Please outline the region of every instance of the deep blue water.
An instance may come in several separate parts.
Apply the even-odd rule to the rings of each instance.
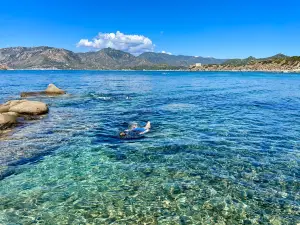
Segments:
[[[2,71],[0,75],[0,102],[18,98],[21,91],[44,90],[49,83],[54,83],[68,92],[68,96],[33,98],[49,103],[50,113],[39,121],[27,121],[8,135],[0,139],[0,224],[191,224],[296,224],[300,222],[300,78],[300,74],[240,73],[135,72],[63,71]],[[148,120],[152,122],[152,129],[145,139],[127,141],[119,140],[116,133],[127,128],[129,123],[134,122],[144,125]]]

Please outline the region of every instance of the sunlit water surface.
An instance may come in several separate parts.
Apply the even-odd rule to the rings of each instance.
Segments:
[[[295,74],[243,73],[132,72],[62,71],[5,71],[0,73],[0,102],[18,98],[20,92],[42,90],[51,82],[67,91],[70,96],[33,98],[49,103],[50,113],[39,121],[26,121],[18,128],[0,140],[0,224],[189,224],[295,224],[299,223],[300,179],[300,76]],[[117,133],[133,121],[143,125],[149,120],[154,128],[145,139],[121,141],[117,137]]]

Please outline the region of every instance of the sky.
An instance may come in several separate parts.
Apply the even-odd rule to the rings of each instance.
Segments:
[[[300,0],[287,0],[283,1],[273,0],[208,0],[204,1],[188,0],[158,1],[128,0],[124,1],[114,0],[107,1],[95,0],[82,1],[70,0],[2,0],[0,10],[0,48],[20,46],[48,46],[68,49],[77,52],[94,51],[107,47],[111,47],[129,52],[136,55],[146,51],[163,52],[175,55],[185,55],[222,58],[244,58],[249,56],[260,57],[265,57],[281,53],[288,55],[300,55]]]

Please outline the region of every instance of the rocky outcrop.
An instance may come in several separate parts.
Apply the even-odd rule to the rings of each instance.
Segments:
[[[10,101],[9,101],[1,105],[0,106],[0,113],[5,113],[9,112],[10,108],[22,102],[24,102],[27,100],[12,100]]]
[[[45,91],[46,93],[55,94],[65,94],[66,92],[64,90],[60,89],[53,84],[49,84],[46,90]]]
[[[7,112],[15,113],[23,115],[40,115],[48,113],[49,110],[47,105],[45,103],[36,101],[20,100],[11,100],[13,101],[9,101],[4,104],[0,105],[0,113],[9,113]]]
[[[0,113],[0,130],[4,130],[13,126],[17,123],[17,120],[18,114],[9,112],[5,113]]]
[[[9,128],[18,125],[19,118],[24,120],[25,119],[35,119],[39,118],[38,115],[42,115],[48,113],[48,107],[45,103],[36,101],[20,100],[11,100],[13,101],[9,101],[4,104],[0,105],[0,134]]]
[[[33,115],[40,115],[48,113],[48,108],[46,104],[42,102],[34,101],[24,101],[26,102],[22,102],[14,106],[9,109],[10,112],[15,112],[20,114]]]
[[[60,89],[53,84],[49,84],[46,90],[42,91],[32,92],[23,92],[21,93],[21,97],[25,97],[40,96],[46,95],[49,96],[54,96],[66,94],[66,92],[64,90]]]

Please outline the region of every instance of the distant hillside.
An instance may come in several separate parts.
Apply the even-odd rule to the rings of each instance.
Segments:
[[[232,59],[228,60],[223,63],[224,65],[241,66],[252,64],[263,61],[269,61],[267,60],[275,61],[277,60],[282,61],[284,59],[288,59],[289,57],[285,55],[281,54],[278,54],[270,57],[257,59],[257,58],[251,56],[245,59]]]
[[[78,53],[79,57],[80,57],[85,69],[127,69],[131,67],[138,66],[148,66],[153,64],[143,59],[140,59],[129,53],[128,53],[110,48],[106,48],[96,52]]]
[[[6,48],[0,49],[0,65],[6,65],[10,68],[15,69],[98,69],[103,70],[128,68],[130,67],[144,65],[152,65],[152,63],[146,61],[138,58],[128,53],[108,48],[96,52],[76,53],[68,50],[42,46],[44,47],[24,47]]]
[[[204,64],[217,63],[221,63],[225,61],[212,58],[208,58],[188,56],[175,56],[159,53],[145,53],[137,57],[132,54],[110,48],[103,49],[97,52],[75,53],[65,49],[61,49],[44,46],[40,47],[17,47],[0,49],[0,65],[4,65],[12,69],[91,69],[100,70],[123,69],[172,69],[183,68],[187,69],[191,64],[200,63]]]
[[[187,67],[193,64],[199,63],[204,64],[220,64],[224,63],[227,59],[218,59],[207,57],[209,58],[191,56],[175,55],[171,55],[163,53],[147,52],[144,53],[137,57],[143,59],[144,59],[154,64],[167,64],[173,66],[182,66]]]
[[[0,49],[0,64],[6,64],[9,68],[18,69],[46,68],[58,68],[62,69],[77,68],[81,68],[82,64],[81,59],[78,55],[70,51],[64,49],[60,49],[48,47],[34,47],[32,48],[22,47],[6,48]]]
[[[290,57],[282,54],[277,54],[277,55],[265,58],[258,59],[253,57],[249,57],[245,59],[232,59],[227,61],[220,65],[207,65],[200,67],[191,66],[189,70],[196,71],[252,71],[281,71],[300,72],[300,56],[294,56]]]
[[[231,59],[224,62],[223,65],[241,66],[246,65],[248,64],[256,61],[256,58],[255,58],[251,56],[245,59]]]

